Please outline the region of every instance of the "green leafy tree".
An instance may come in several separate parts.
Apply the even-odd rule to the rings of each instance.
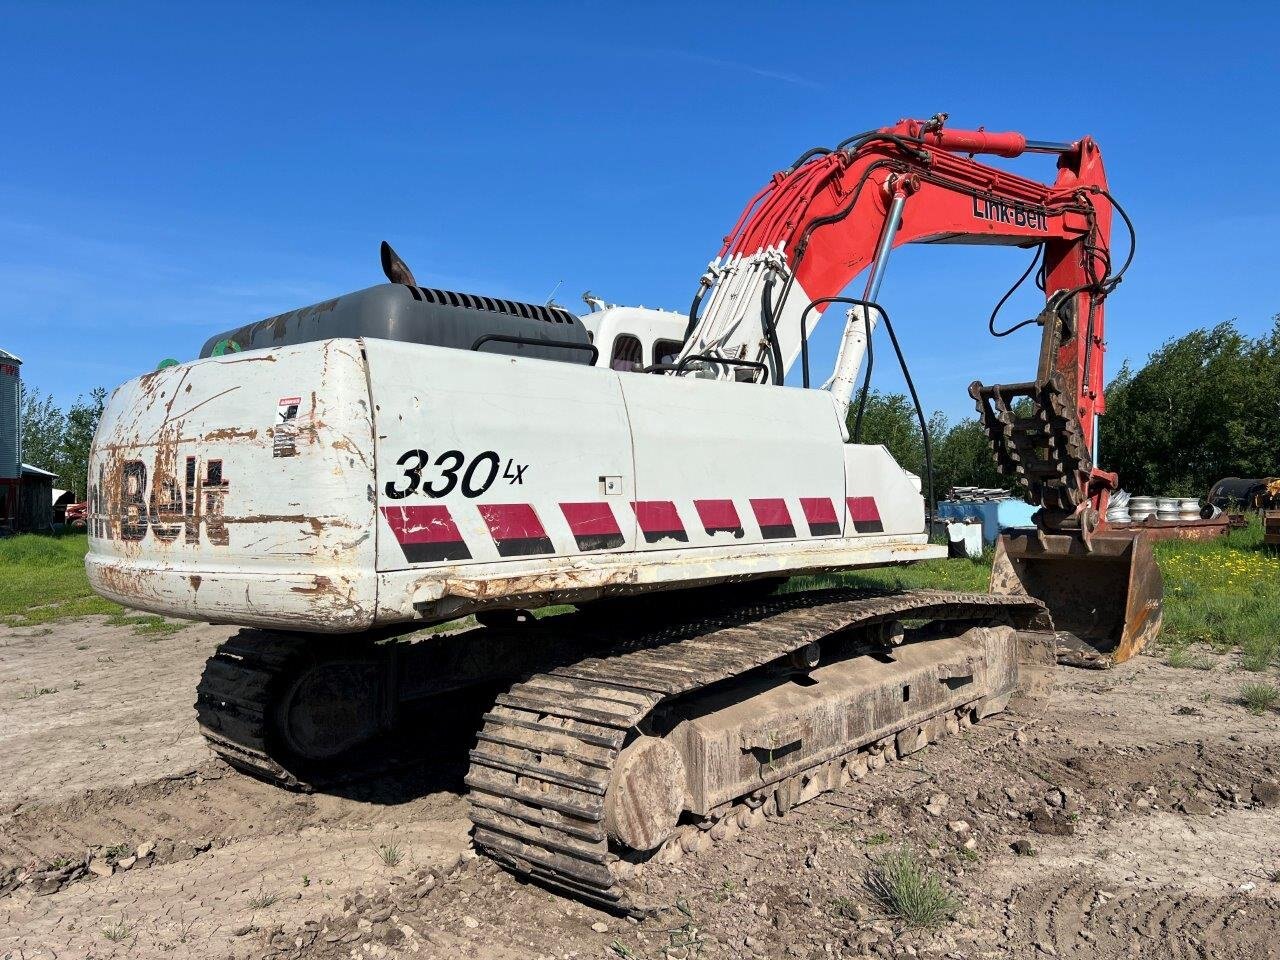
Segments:
[[[91,391],[88,401],[79,396],[66,413],[62,441],[58,455],[58,472],[63,486],[73,490],[77,501],[84,499],[85,494],[90,450],[93,437],[105,406],[107,394],[104,388],[97,388]]]
[[[22,462],[50,471],[58,472],[59,458],[66,426],[66,418],[50,394],[42,395],[31,386],[22,383],[19,410]]]
[[[72,490],[77,501],[85,497],[89,455],[92,441],[108,395],[102,387],[91,390],[88,399],[80,395],[64,414],[50,394],[42,395],[32,387],[23,385],[20,401],[20,425],[23,462],[58,474],[60,486]]]
[[[866,397],[860,443],[884,445],[891,455],[907,470],[920,475],[923,469],[923,444],[918,420],[913,405],[904,394],[884,394],[874,390]],[[848,412],[849,435],[854,436],[858,404],[856,397]]]
[[[1136,371],[1126,364],[1108,387],[1108,412],[1101,425],[1101,465],[1119,473],[1122,486],[1133,492],[1151,495],[1203,495],[1216,480],[1228,476],[1259,477],[1280,474],[1280,318],[1276,316],[1272,330],[1256,340],[1241,334],[1232,321],[1167,341]]]
[[[935,411],[928,420],[932,452],[935,497],[942,499],[953,485],[1009,487],[996,471],[994,459],[983,430],[975,419],[965,419],[951,426],[943,414]],[[909,398],[902,394],[883,394],[874,390],[868,395],[864,415],[861,439],[863,443],[884,445],[904,469],[921,476],[924,472],[924,445],[916,412]],[[851,437],[854,431],[857,402],[850,409],[848,420]]]
[[[935,439],[934,461],[935,469],[935,482],[939,497],[945,496],[947,490],[955,486],[971,486],[1012,489],[1012,484],[997,471],[994,457],[985,432],[977,420],[970,417],[955,424],[941,436]]]

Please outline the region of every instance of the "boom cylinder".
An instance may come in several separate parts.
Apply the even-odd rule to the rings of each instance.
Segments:
[[[845,328],[838,353],[836,366],[828,386],[837,402],[841,423],[845,421],[857,377],[867,346],[866,328],[862,322],[862,313],[868,308],[858,307],[848,311]],[[906,191],[898,187],[894,193],[872,264],[862,299],[868,302],[876,303],[883,281],[889,256],[899,227],[906,198]],[[877,318],[874,313],[869,319],[872,330]]]

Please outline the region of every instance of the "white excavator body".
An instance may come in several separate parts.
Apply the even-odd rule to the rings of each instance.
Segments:
[[[92,453],[89,575],[96,590],[120,603],[173,616],[302,631],[344,633],[411,620],[437,622],[486,608],[536,606],[620,594],[917,560],[943,553],[927,543],[919,479],[903,471],[880,445],[846,445],[830,393],[789,388],[763,390],[732,381],[655,376],[609,369],[610,350],[595,366],[375,339],[334,339],[202,359],[138,377],[113,393]]]

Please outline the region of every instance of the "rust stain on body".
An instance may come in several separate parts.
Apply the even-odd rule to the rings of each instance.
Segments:
[[[450,596],[478,600],[484,600],[512,596],[524,596],[578,589],[587,589],[637,583],[639,578],[636,568],[622,568],[605,572],[589,569],[573,570],[487,579],[466,579],[444,578],[444,594]]]
[[[206,433],[202,439],[207,442],[221,441],[239,439],[255,439],[259,436],[257,429],[242,429],[234,427],[224,427]]]

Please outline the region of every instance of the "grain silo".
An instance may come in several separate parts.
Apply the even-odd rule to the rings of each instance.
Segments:
[[[21,487],[22,473],[19,406],[20,396],[20,359],[0,348],[0,527],[13,527],[18,510],[18,501]]]

